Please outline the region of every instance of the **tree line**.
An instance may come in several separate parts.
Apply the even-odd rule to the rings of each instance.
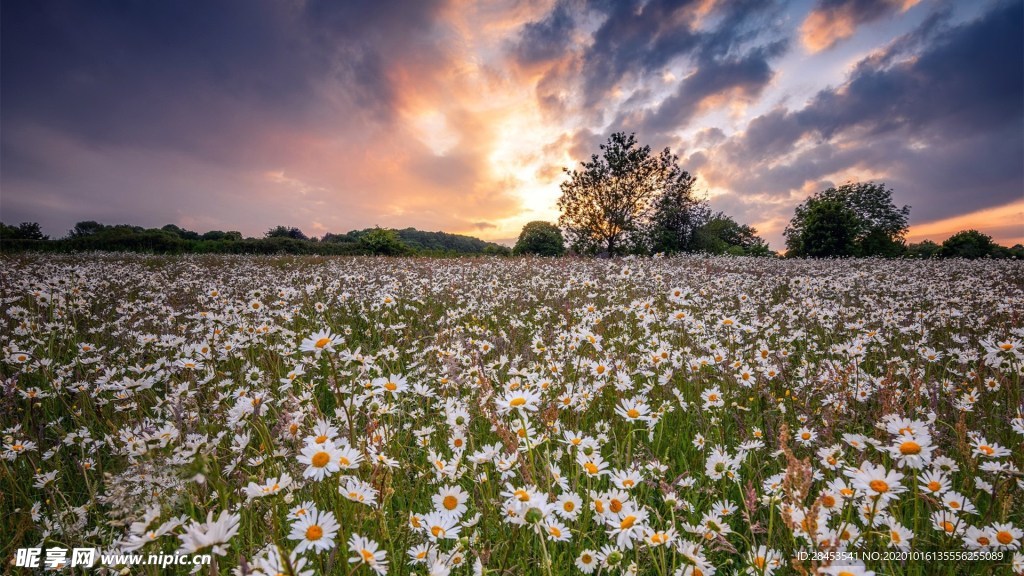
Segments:
[[[270,229],[260,238],[244,238],[239,231],[214,231],[199,233],[171,224],[156,229],[129,225],[107,225],[93,221],[84,221],[76,224],[65,237],[53,240],[43,234],[38,223],[28,222],[14,226],[0,223],[0,250],[8,251],[27,250],[61,252],[86,251],[121,251],[172,254],[192,253],[358,255],[422,255],[441,256],[464,255],[509,255],[510,248],[471,237],[441,232],[428,232],[410,228],[398,230],[375,227],[341,234],[328,233],[320,238],[307,236],[299,227],[279,225]]]
[[[640,146],[633,134],[613,133],[597,153],[574,170],[565,168],[568,178],[561,185],[559,225],[539,221],[526,224],[512,253],[556,255],[568,252],[593,255],[666,254],[693,252],[760,256],[773,254],[754,228],[740,224],[721,212],[712,213],[706,200],[696,196],[696,178],[679,166],[678,157],[667,148],[655,155],[649,146]],[[820,191],[799,205],[784,233],[787,257],[812,257],[905,256],[981,258],[1024,257],[1024,246],[1002,247],[977,230],[961,231],[940,244],[927,240],[917,244],[906,244],[910,206],[895,207],[890,187],[872,182],[854,182]]]

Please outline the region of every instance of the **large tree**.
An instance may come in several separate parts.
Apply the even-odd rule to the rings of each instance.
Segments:
[[[898,209],[892,202],[892,190],[881,184],[857,182],[830,188],[817,193],[798,206],[792,219],[784,232],[789,256],[866,256],[877,255],[892,256],[902,253],[905,235],[908,229],[909,205]]]
[[[684,171],[683,176],[654,199],[650,218],[648,238],[650,252],[670,254],[695,250],[695,232],[712,218],[710,210],[705,202],[695,197],[694,192],[695,178]]]
[[[561,232],[557,226],[545,221],[532,221],[524,226],[512,253],[517,255],[526,254],[532,254],[544,256],[559,256],[565,253],[564,241]]]
[[[558,202],[561,213],[559,224],[566,233],[574,249],[582,253],[602,252],[612,255],[622,253],[647,232],[646,227],[653,200],[674,187],[692,186],[692,177],[678,166],[678,158],[667,148],[659,154],[652,154],[650,146],[639,146],[634,135],[620,132],[611,135],[606,143],[600,146],[602,155],[594,154],[589,162],[582,162],[580,170],[564,169],[570,178],[561,185],[562,194]]]

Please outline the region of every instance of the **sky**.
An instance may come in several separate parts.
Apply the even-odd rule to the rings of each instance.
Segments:
[[[340,1],[314,0],[216,0],[211,2],[4,0],[0,3],[0,221],[36,221],[55,238],[83,219],[155,227],[170,223],[194,230],[235,230],[256,237],[275,225],[297,226],[311,236],[376,226],[448,231],[511,244],[528,220],[555,220],[564,170],[587,160],[614,131],[635,132],[640,143],[673,150],[713,208],[755,228],[778,250],[794,207],[818,190],[847,182],[872,180],[893,189],[896,205],[911,205],[909,241],[940,240],[961,229],[977,228],[1007,246],[1024,239],[1024,0],[962,2],[935,0],[600,0],[407,0]]]

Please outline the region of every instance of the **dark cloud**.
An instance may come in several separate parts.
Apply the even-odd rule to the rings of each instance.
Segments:
[[[175,148],[226,163],[278,152],[273,144],[256,136],[275,130],[318,130],[338,123],[337,106],[329,98],[340,98],[379,120],[388,118],[396,99],[385,71],[403,53],[429,53],[429,24],[437,3],[248,2],[227,0],[198,6],[179,2],[4,2],[2,25],[2,119],[5,129],[37,124],[100,145]]]
[[[784,52],[787,42],[776,42],[753,50],[739,58],[715,59],[702,63],[695,73],[683,80],[674,94],[661,102],[655,110],[645,116],[641,125],[645,133],[657,133],[669,131],[685,126],[708,100],[720,95],[729,95],[749,101],[754,101],[773,78],[773,71],[768,61]]]
[[[522,28],[519,37],[512,47],[512,52],[515,58],[526,64],[533,64],[561,58],[572,45],[572,35],[575,25],[569,0],[558,0],[554,8],[543,19],[525,24]]]
[[[1021,2],[1001,3],[976,20],[953,27],[937,27],[934,20],[926,21],[922,28],[892,44],[888,50],[860,60],[842,86],[820,91],[803,110],[776,109],[751,121],[744,133],[713,149],[729,168],[718,167],[720,183],[758,198],[776,201],[805,189],[807,185],[838,172],[885,173],[888,184],[896,188],[897,201],[912,204],[912,221],[930,221],[1020,200],[1024,179],[1024,73],[1019,60],[1005,55],[1024,53],[1021,26],[1024,16]]]

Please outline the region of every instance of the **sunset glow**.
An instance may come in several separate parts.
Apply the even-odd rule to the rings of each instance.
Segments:
[[[777,250],[794,207],[815,191],[854,179],[881,180],[895,190],[894,201],[912,206],[910,241],[940,240],[963,228],[977,228],[1004,245],[1024,241],[1024,79],[1018,55],[1024,52],[1021,1],[954,3],[909,0],[765,2],[649,1],[592,4],[581,0],[477,2],[465,0],[361,3],[308,1],[294,2],[220,2],[196,7],[164,2],[97,7],[71,2],[4,3],[2,23],[2,221],[39,221],[48,235],[61,236],[78,220],[232,230],[255,236],[278,224],[300,227],[311,235],[379,226],[456,232],[510,244],[528,220],[556,220],[563,170],[589,158],[612,131],[635,131],[640,142],[673,149],[713,207],[755,227]]]

